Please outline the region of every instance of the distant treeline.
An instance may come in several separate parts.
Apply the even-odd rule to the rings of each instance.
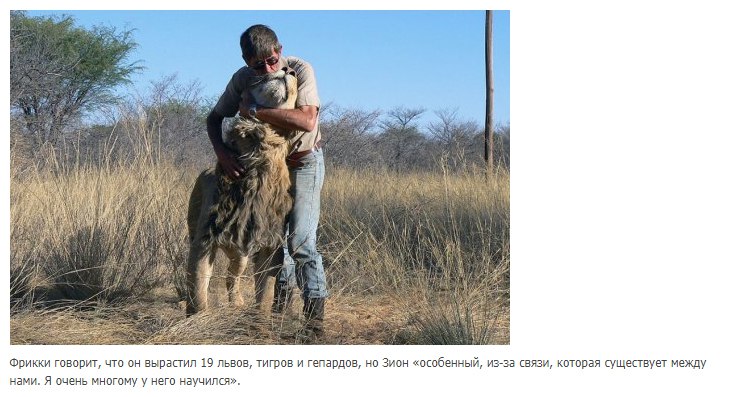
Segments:
[[[213,163],[214,157],[205,129],[205,119],[214,102],[214,98],[204,98],[198,82],[182,83],[173,75],[152,83],[144,95],[120,97],[118,88],[129,83],[131,75],[139,71],[138,62],[127,59],[136,45],[131,30],[118,31],[107,27],[87,29],[77,27],[72,17],[29,17],[23,11],[12,11],[10,42],[11,149],[15,166],[40,165],[50,157],[57,161],[94,162],[125,161],[142,156],[152,161],[170,161],[177,165],[203,168]],[[331,103],[322,106],[320,121],[327,163],[357,169],[384,169],[401,171],[467,168],[484,163],[484,129],[475,122],[461,120],[456,109],[435,109],[436,119],[423,125],[419,120],[427,109],[399,107],[384,111],[345,109]],[[499,125],[495,135],[495,165],[509,169],[510,125]]]

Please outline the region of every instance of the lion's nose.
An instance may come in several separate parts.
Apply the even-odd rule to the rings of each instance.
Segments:
[[[293,76],[296,77],[296,73],[295,72],[292,68],[288,67],[283,67],[282,69],[285,73]]]

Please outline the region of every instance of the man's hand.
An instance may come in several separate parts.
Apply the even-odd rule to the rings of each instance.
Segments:
[[[221,168],[226,176],[233,180],[240,178],[245,170],[238,162],[236,153],[224,145],[222,134],[222,123],[225,118],[214,110],[207,116],[206,125],[208,135]]]
[[[235,153],[225,147],[223,147],[215,151],[220,165],[224,173],[232,180],[236,180],[240,178],[243,174],[245,170],[237,160]]]
[[[249,108],[253,105],[255,104],[255,102],[250,94],[244,96],[239,104],[239,115],[244,118],[250,118],[249,112]]]

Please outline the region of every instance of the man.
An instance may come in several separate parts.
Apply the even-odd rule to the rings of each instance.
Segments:
[[[207,131],[219,163],[227,176],[235,180],[245,171],[236,160],[234,153],[224,145],[222,137],[222,124],[224,117],[233,117],[239,110],[242,117],[251,117],[294,132],[291,140],[293,151],[287,159],[292,183],[293,207],[287,217],[288,232],[286,236],[288,252],[294,262],[294,266],[283,266],[275,284],[273,312],[283,312],[290,302],[289,279],[293,270],[304,301],[303,310],[306,324],[302,332],[306,339],[321,337],[324,331],[323,324],[325,299],[328,295],[321,256],[316,249],[316,234],[319,218],[321,189],[325,171],[322,151],[320,147],[319,112],[320,103],[313,69],[308,63],[298,58],[282,56],[282,47],[274,31],[263,25],[253,25],[240,36],[240,45],[245,66],[235,72],[222,95],[207,119]],[[298,93],[295,109],[275,109],[262,107],[252,102],[248,89],[248,82],[254,77],[283,70],[295,73],[298,81]],[[283,251],[273,260],[283,263],[284,255]]]

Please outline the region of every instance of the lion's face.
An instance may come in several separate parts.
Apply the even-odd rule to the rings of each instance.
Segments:
[[[295,104],[297,91],[297,80],[294,75],[283,70],[273,73],[254,77],[251,85],[250,92],[258,105],[271,108],[293,109]]]

